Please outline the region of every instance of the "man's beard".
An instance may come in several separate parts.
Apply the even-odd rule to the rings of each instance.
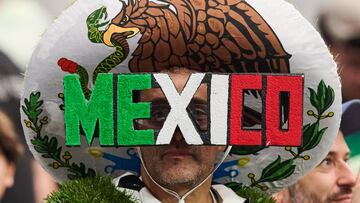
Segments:
[[[166,146],[156,149],[156,151],[153,151],[153,157],[144,160],[146,168],[153,179],[162,186],[168,188],[173,188],[173,186],[177,186],[181,185],[190,187],[198,185],[200,183],[213,172],[214,168],[214,160],[208,160],[203,156],[209,156],[204,153],[203,149],[194,146],[190,146],[180,142],[174,144],[171,146]],[[172,165],[166,169],[161,166],[168,161],[164,158],[166,151],[177,149],[186,151],[189,155],[186,162],[180,158],[179,160],[175,159],[172,160]],[[192,164],[187,163],[191,159]],[[143,153],[143,157],[148,155],[144,154]]]
[[[156,178],[159,182],[163,186],[171,188],[176,185],[182,185],[192,187],[197,185],[209,175],[210,171],[205,171],[204,168],[200,167],[198,169],[194,170],[194,168],[190,168],[187,166],[183,166],[179,165],[173,167],[177,170],[172,170],[168,172],[161,171],[161,169],[157,170],[157,177]],[[176,171],[177,175],[172,173]]]
[[[309,192],[303,189],[299,183],[297,183],[293,185],[288,187],[290,199],[290,203],[329,203],[333,201],[337,197],[341,195],[349,194],[353,193],[351,187],[343,186],[345,187],[340,187],[340,191],[330,195],[325,200],[321,200],[319,196],[317,195],[316,191],[311,191]]]
[[[289,192],[290,200],[291,203],[321,203],[321,201],[317,196],[312,193],[310,194],[303,189],[300,185],[301,184],[296,183],[288,188]]]

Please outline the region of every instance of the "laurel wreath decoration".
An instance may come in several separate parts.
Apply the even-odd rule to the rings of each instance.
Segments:
[[[40,117],[43,111],[42,106],[44,101],[40,100],[41,92],[32,92],[29,97],[24,100],[24,105],[22,105],[22,111],[27,115],[28,120],[24,120],[25,126],[35,132],[36,136],[30,140],[34,147],[35,151],[39,153],[43,158],[52,160],[53,161],[49,166],[56,170],[60,168],[66,168],[68,172],[69,172],[67,176],[71,180],[79,178],[91,177],[95,177],[96,173],[94,169],[90,168],[86,169],[85,163],[77,163],[71,162],[72,154],[68,151],[63,152],[62,146],[59,147],[57,138],[42,134],[42,129],[44,125],[48,124],[48,116]]]
[[[247,175],[251,182],[251,187],[256,187],[266,192],[269,188],[261,183],[281,180],[286,178],[293,174],[295,170],[294,160],[300,158],[306,160],[310,160],[311,157],[308,155],[303,155],[303,153],[312,149],[316,147],[320,142],[324,134],[328,127],[320,128],[320,122],[323,120],[334,116],[334,112],[328,112],[325,116],[324,114],[331,106],[333,103],[335,98],[335,94],[333,88],[325,84],[323,80],[321,80],[318,85],[317,91],[311,88],[308,88],[310,92],[310,101],[313,107],[315,107],[317,114],[312,110],[307,110],[307,115],[316,119],[315,123],[310,123],[303,126],[303,146],[297,147],[297,151],[295,152],[292,147],[285,147],[285,150],[292,154],[293,157],[282,161],[281,157],[279,156],[272,162],[263,169],[260,178],[256,180],[256,176],[254,173],[250,173]],[[258,147],[246,147],[248,148],[238,149],[237,148],[233,151],[231,151],[232,154],[243,155],[255,154],[264,148]],[[241,185],[238,183],[232,182],[228,184],[233,188],[237,185]]]

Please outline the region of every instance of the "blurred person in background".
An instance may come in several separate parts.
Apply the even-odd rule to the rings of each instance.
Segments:
[[[45,197],[56,188],[56,185],[52,179],[33,158],[29,150],[26,147],[23,157],[18,162],[16,168],[15,183],[13,187],[8,190],[3,198],[3,202],[16,203],[20,203],[24,202],[29,203],[38,203],[43,202],[44,197]],[[19,110],[20,106],[20,93],[22,86],[22,79],[20,71],[10,59],[2,53],[0,51],[0,107],[10,118],[15,127],[15,131],[23,145],[27,145],[22,131],[20,119],[20,114]]]
[[[358,173],[358,177],[357,184],[354,189],[355,193],[353,195],[354,203],[360,202],[360,99],[355,99],[357,100],[352,100],[347,102],[343,104],[343,113],[341,122],[340,129],[343,133],[345,137],[346,142],[349,147],[351,152],[350,157],[348,163],[353,172],[354,173]]]
[[[36,45],[47,28],[54,19],[66,8],[72,4],[76,0],[63,0],[59,1],[39,0],[0,0],[0,50],[6,54],[21,70],[25,70],[25,68],[30,59],[32,53]]]
[[[29,62],[30,56],[39,40],[42,34],[52,21],[53,19],[57,17],[62,10],[71,4],[76,0],[67,0],[56,2],[44,0],[0,0],[0,51],[0,108],[4,110],[13,122],[15,129],[20,141],[25,145],[25,139],[21,127],[19,108],[20,91],[22,88],[22,81],[21,70],[25,70],[25,66]],[[26,147],[24,154],[17,163],[14,186],[8,190],[3,198],[3,202],[16,203],[38,203],[43,202],[43,198],[57,187],[53,180],[33,158],[29,150]]]
[[[12,187],[14,183],[15,170],[15,166],[17,161],[22,153],[23,147],[17,139],[17,137],[10,120],[0,109],[0,201],[1,201],[6,189]]]
[[[353,189],[359,182],[351,171],[349,166],[347,163],[351,152],[345,142],[344,137],[341,131],[339,131],[338,135],[329,152],[322,162],[306,175],[299,180],[294,184],[273,195],[278,203],[328,203],[332,202],[343,203],[359,203],[360,199],[355,200],[352,195]]]
[[[323,161],[314,169],[293,185],[274,195],[278,203],[325,203],[329,202],[356,203],[360,203],[360,184],[359,167],[352,171],[349,163],[352,159],[356,162],[360,162],[360,151],[359,147],[360,143],[360,100],[352,100],[343,104],[343,111],[342,118],[338,135],[330,151]],[[357,178],[354,174],[358,173]],[[358,166],[360,163],[356,163]]]
[[[347,102],[343,104],[343,109],[342,107],[343,113],[340,128],[344,135],[346,142],[349,147],[351,152],[350,157],[349,163],[350,167],[354,173],[357,173],[360,169],[360,99],[355,99],[357,100],[352,100]]]
[[[324,3],[319,16],[319,28],[323,37],[329,46],[330,50],[335,56],[340,68],[339,73],[342,80],[342,94],[344,102],[355,98],[360,99],[360,0],[329,0]]]

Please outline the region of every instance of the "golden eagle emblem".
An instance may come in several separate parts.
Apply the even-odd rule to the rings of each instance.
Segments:
[[[111,21],[101,22],[103,18],[107,18],[106,7],[102,7],[90,14],[87,19],[88,33],[89,40],[95,43],[103,43],[110,47],[114,47],[116,51],[98,64],[93,73],[93,83],[99,73],[105,73],[110,71],[125,60],[131,51],[127,40],[140,33],[141,37],[136,48],[132,53],[128,66],[131,72],[156,72],[173,67],[185,67],[202,72],[273,73],[290,73],[289,60],[291,56],[285,50],[274,32],[260,14],[244,0],[212,0],[208,1],[198,0],[158,0],[154,1],[144,0],[131,0],[127,2],[120,0],[123,9]],[[77,63],[66,58],[62,58],[57,62],[63,71],[79,74],[81,82],[86,98],[90,98],[91,90],[87,87],[88,81],[88,72]],[[250,126],[261,122],[261,113],[249,108],[245,107],[244,118],[244,125]],[[285,122],[287,120],[288,110],[288,95],[281,95]],[[250,90],[253,95],[258,98],[256,90]],[[104,26],[108,27],[104,30],[100,30]]]
[[[121,42],[123,47],[128,47],[126,39],[132,37],[138,33],[142,35],[129,63],[130,72],[149,72],[158,71],[171,67],[186,67],[204,72],[210,71],[217,72],[240,72],[289,73],[289,60],[290,56],[285,50],[274,32],[261,16],[245,0],[216,0],[204,1],[196,0],[192,1],[160,0],[154,2],[146,0],[130,0],[127,4],[123,2],[123,9],[112,21],[104,35],[104,43],[113,47],[113,40]]]

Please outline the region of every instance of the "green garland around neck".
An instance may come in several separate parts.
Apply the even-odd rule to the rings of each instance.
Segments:
[[[72,180],[66,182],[60,186],[60,189],[54,192],[47,197],[45,201],[47,203],[133,203],[138,202],[135,198],[121,191],[117,190],[112,181],[110,177],[104,177],[98,176],[96,177],[84,178],[80,179]],[[275,201],[266,193],[254,188],[242,186],[240,187],[232,188],[231,185],[227,185],[232,189],[240,196],[244,198],[248,199],[248,202],[255,203],[275,203]]]
[[[62,184],[58,190],[50,194],[45,200],[46,203],[136,203],[135,199],[129,195],[116,189],[110,177],[105,177],[98,176],[94,177],[84,178],[72,180],[67,181]]]

